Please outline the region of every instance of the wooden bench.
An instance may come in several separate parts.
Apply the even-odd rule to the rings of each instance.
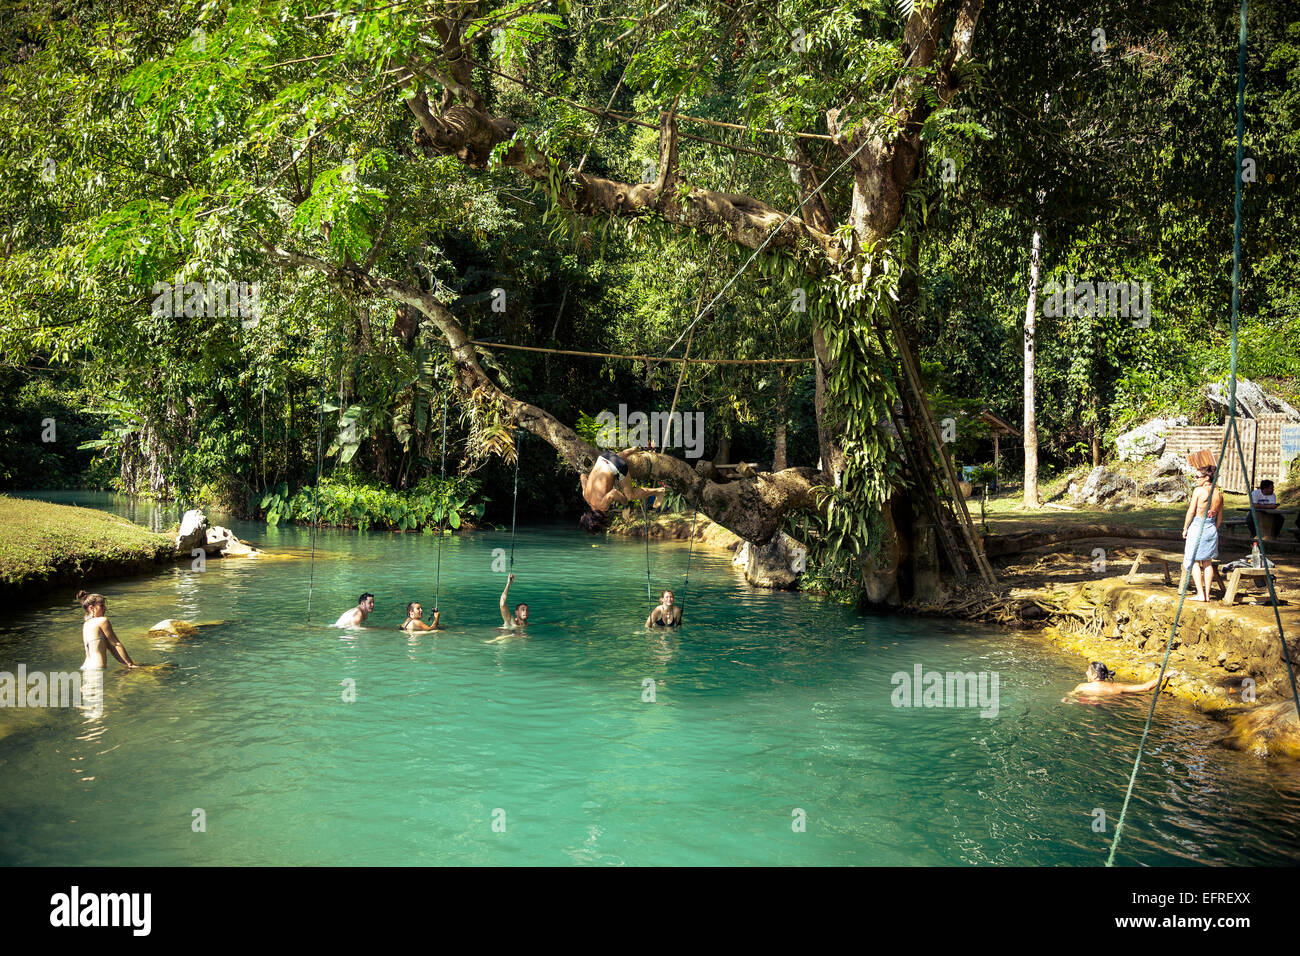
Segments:
[[[1172,580],[1169,569],[1171,564],[1178,564],[1181,569],[1184,558],[1183,553],[1152,548],[1142,548],[1138,551],[1129,573],[1126,578],[1126,583],[1133,584],[1133,579],[1142,564],[1161,562],[1163,566],[1164,584],[1172,585]],[[1179,584],[1180,592],[1183,587],[1187,574],[1187,568],[1182,568]]]
[[[1268,570],[1261,568],[1240,567],[1234,569],[1229,573],[1223,602],[1228,605],[1234,604],[1240,581],[1243,576],[1252,578],[1256,584],[1267,581]],[[1272,571],[1275,580],[1277,571],[1275,567]]]

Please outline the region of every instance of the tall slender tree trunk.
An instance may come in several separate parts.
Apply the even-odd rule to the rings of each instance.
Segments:
[[[787,391],[783,380],[778,391],[776,406],[776,423],[774,437],[774,457],[772,469],[774,472],[784,470],[787,466]]]
[[[1092,398],[1092,407],[1093,419],[1091,433],[1092,467],[1095,468],[1101,465],[1100,441],[1101,435],[1099,416],[1098,400],[1095,392]]]
[[[1037,507],[1039,503],[1038,488],[1038,442],[1035,407],[1035,328],[1041,245],[1041,230],[1035,227],[1032,242],[1029,292],[1024,325],[1024,421],[1023,426],[1025,459],[1024,468],[1024,490],[1023,501],[1026,506]]]

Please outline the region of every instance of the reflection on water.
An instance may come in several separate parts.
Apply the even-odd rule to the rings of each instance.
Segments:
[[[102,583],[121,639],[141,663],[169,666],[128,673],[113,665],[103,680],[99,708],[0,715],[0,863],[163,864],[1102,864],[1108,848],[1145,714],[1145,698],[1093,706],[1060,702],[1081,676],[1082,662],[1025,637],[949,621],[860,616],[817,597],[750,590],[720,554],[696,551],[681,631],[646,631],[644,546],[634,541],[593,541],[565,527],[521,532],[511,598],[532,606],[528,637],[495,644],[502,575],[492,572],[493,548],[508,546],[508,535],[486,533],[448,539],[443,546],[442,632],[407,634],[395,629],[410,599],[432,606],[436,546],[433,537],[324,531],[318,542],[311,621],[305,619],[309,561],[213,561],[200,573],[183,564],[144,578]],[[1162,699],[1127,822],[1120,863],[1294,864],[1300,854],[1300,777],[1292,765],[1265,762],[1218,747],[1218,727]],[[0,625],[0,670],[66,667],[80,657],[79,614],[66,595],[51,595]],[[923,670],[998,674],[998,716],[982,718],[977,708],[893,707],[893,674]],[[651,547],[655,585],[681,584],[687,548],[664,541]],[[279,551],[308,545],[305,530],[233,525],[237,534]],[[221,622],[188,639],[148,642],[143,631],[163,617]],[[343,632],[326,626],[364,591],[378,595],[371,628]],[[1093,831],[1100,810],[1109,822],[1105,833]],[[190,828],[201,808],[207,832]]]

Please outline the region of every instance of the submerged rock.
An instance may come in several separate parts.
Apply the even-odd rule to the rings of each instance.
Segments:
[[[195,625],[183,620],[171,619],[164,619],[153,626],[147,631],[147,636],[154,637],[173,637],[182,638],[194,636],[198,633],[198,629]]]
[[[1289,699],[1234,715],[1230,720],[1230,727],[1225,742],[1237,749],[1263,756],[1283,756],[1295,758],[1300,757],[1300,722],[1297,718],[1295,702]]]

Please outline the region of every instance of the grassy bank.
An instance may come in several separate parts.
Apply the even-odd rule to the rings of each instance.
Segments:
[[[7,594],[37,592],[147,569],[172,555],[172,539],[150,532],[120,517],[95,510],[0,496],[0,590]]]

